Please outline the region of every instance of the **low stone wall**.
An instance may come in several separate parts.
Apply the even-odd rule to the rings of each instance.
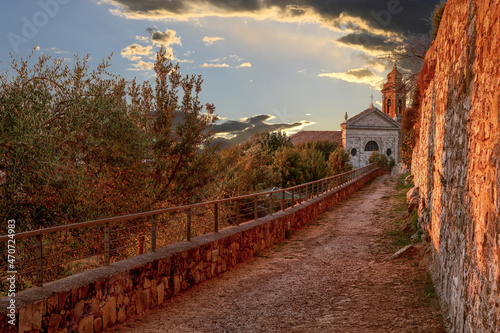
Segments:
[[[191,241],[179,243],[160,249],[153,253],[148,253],[103,267],[87,271],[47,284],[43,287],[35,287],[16,294],[16,326],[8,324],[7,310],[9,298],[0,298],[0,332],[100,332],[133,316],[140,314],[165,302],[171,297],[220,274],[251,258],[258,252],[269,248],[274,244],[284,240],[286,230],[294,231],[314,220],[322,213],[350,195],[368,181],[385,172],[379,168],[359,179],[293,208],[234,227],[195,238]]]

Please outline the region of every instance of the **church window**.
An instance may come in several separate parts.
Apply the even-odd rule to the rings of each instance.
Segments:
[[[401,114],[402,108],[402,101],[400,98],[398,101],[398,113]]]
[[[379,151],[379,149],[378,144],[374,141],[370,141],[366,144],[365,149],[365,151]]]
[[[352,148],[354,149],[351,149],[351,156],[356,156],[357,152],[356,148]]]
[[[390,113],[391,107],[391,103],[392,105],[391,99],[388,99],[387,102],[387,113]]]
[[[388,156],[391,156],[392,152],[392,151],[389,147],[386,152],[387,157]]]

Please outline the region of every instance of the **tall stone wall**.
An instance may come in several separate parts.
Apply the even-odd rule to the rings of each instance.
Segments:
[[[431,236],[433,247],[433,259],[432,266],[434,281],[440,295],[451,332],[500,332],[500,194],[500,128],[499,124],[500,94],[500,0],[448,0],[437,37],[427,54],[423,70],[426,87],[420,111],[421,117],[419,136],[413,155],[412,172],[421,194],[420,212],[421,220]]]
[[[58,332],[62,333],[77,332],[85,333],[100,332],[167,301],[171,297],[196,285],[219,275],[254,256],[257,252],[270,248],[273,244],[283,241],[287,230],[292,232],[303,227],[315,219],[326,210],[350,195],[371,179],[385,172],[380,168],[349,183],[295,207],[234,227],[225,229],[219,232],[198,237],[189,242],[184,242],[163,248],[154,253],[148,253],[103,267],[87,271],[47,284],[43,287],[33,287],[16,295],[16,325],[11,325],[6,321],[9,302],[7,297],[0,299],[0,332],[13,333]]]

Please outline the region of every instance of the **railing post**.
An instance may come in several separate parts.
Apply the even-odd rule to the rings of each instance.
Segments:
[[[104,227],[104,257],[105,265],[109,265],[110,261],[110,232],[109,223],[106,223]]]
[[[308,185],[306,185],[305,188],[305,201],[309,200],[308,199]]]
[[[255,195],[254,198],[254,220],[258,218],[258,206],[257,195]]]
[[[36,286],[41,287],[43,286],[43,249],[42,236],[41,234],[36,236],[36,264],[37,268],[36,279]]]
[[[271,216],[273,213],[273,193],[268,194],[270,195],[270,201],[269,206]]]
[[[187,237],[187,241],[190,241],[191,239],[191,208],[189,208],[188,207],[186,215],[187,213],[186,219],[187,217],[186,233]]]
[[[151,235],[151,248],[152,252],[156,252],[156,219],[154,215],[152,218]]]
[[[285,192],[283,189],[282,194],[281,205],[281,209],[282,211],[285,210]]]
[[[214,232],[218,232],[219,231],[218,216],[218,204],[217,201],[214,205]]]
[[[295,192],[293,188],[291,191],[291,198],[292,196],[291,203],[291,207],[293,208],[295,204],[295,199],[294,192]]]
[[[236,205],[237,221],[237,225],[240,225],[241,221],[241,219],[240,204],[239,200],[236,200]]]

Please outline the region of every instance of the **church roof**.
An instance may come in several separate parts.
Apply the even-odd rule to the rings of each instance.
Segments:
[[[342,135],[341,131],[301,131],[291,136],[291,140],[294,145],[302,144],[308,142],[313,142],[317,141],[324,140],[337,143],[337,144],[342,145]]]
[[[363,128],[372,128],[376,126],[368,121],[368,122],[365,121],[370,119],[370,115],[374,115],[378,119],[380,119],[381,124],[377,124],[377,128],[391,128],[398,129],[400,128],[400,124],[388,115],[384,113],[380,110],[372,105],[370,107],[353,117],[348,119],[342,123],[341,127],[354,128],[352,127]]]

